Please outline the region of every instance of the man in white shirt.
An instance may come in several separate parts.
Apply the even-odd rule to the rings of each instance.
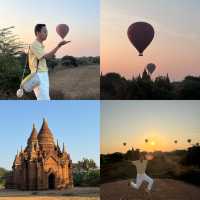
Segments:
[[[34,92],[36,96],[37,100],[50,100],[49,91],[49,80],[48,69],[46,61],[47,58],[51,58],[57,52],[60,47],[70,42],[71,41],[63,41],[58,44],[55,48],[48,53],[45,53],[44,48],[43,42],[47,39],[48,32],[45,24],[37,24],[35,27],[35,31],[36,39],[32,44],[30,47],[29,56],[29,67],[31,71],[31,73],[35,72],[38,67],[38,74],[40,81],[40,85],[34,89]]]
[[[145,157],[143,154],[140,154],[139,160],[134,161],[130,161],[132,164],[136,166],[137,173],[136,182],[135,184],[132,180],[130,183],[131,187],[136,188],[134,189],[139,189],[141,185],[144,182],[142,181],[146,181],[148,184],[147,190],[146,190],[147,192],[151,191],[153,184],[153,179],[148,176],[145,172],[147,167],[148,161],[148,160],[152,160],[153,159],[153,155],[146,155],[146,160]]]

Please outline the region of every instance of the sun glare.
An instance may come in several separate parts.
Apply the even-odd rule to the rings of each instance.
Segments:
[[[155,144],[155,141],[151,141],[150,144],[151,146],[155,146],[156,142]]]

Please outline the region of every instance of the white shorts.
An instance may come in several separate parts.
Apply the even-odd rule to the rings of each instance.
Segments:
[[[148,176],[144,173],[145,174],[137,174],[136,181],[136,183],[132,182],[131,181],[131,186],[136,189],[139,189],[141,185],[143,182],[144,181],[146,181],[148,184],[148,190],[151,191],[153,184],[154,180],[153,182],[153,179]]]
[[[38,72],[38,74],[40,81],[40,85],[38,87],[34,88],[34,92],[37,99],[38,100],[50,100],[49,91],[49,77],[48,72]]]

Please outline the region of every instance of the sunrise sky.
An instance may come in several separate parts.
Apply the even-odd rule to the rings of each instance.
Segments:
[[[101,153],[124,152],[131,147],[138,148],[142,150],[153,151],[169,151],[177,149],[183,149],[188,147],[191,145],[186,140],[191,139],[193,145],[200,141],[200,102],[196,101],[101,101]],[[145,143],[145,139],[149,139],[149,143]],[[123,142],[127,142],[127,146],[123,146]],[[178,139],[178,144],[173,143]]]
[[[161,0],[110,0],[102,0],[101,11],[101,70],[104,74],[108,72],[115,72],[119,73],[127,78],[132,78],[133,75],[137,76],[138,74],[143,72],[144,67],[149,63],[154,63],[157,65],[157,69],[153,76],[165,75],[167,72],[172,80],[182,80],[187,75],[200,75],[200,58],[199,54],[200,50],[200,28],[199,24],[200,14],[199,10],[200,4],[200,0],[175,0],[171,1]],[[129,25],[138,21],[145,21],[153,25],[155,32],[155,37],[152,43],[144,53],[144,57],[138,57],[138,53],[128,40],[127,35],[127,30]]]
[[[56,28],[57,24],[64,23],[69,25],[70,29],[68,36],[67,35],[66,40],[71,40],[72,42],[57,53],[57,58],[65,55],[82,56],[99,56],[99,27],[100,21],[99,0],[61,0],[57,1],[49,0],[5,0],[0,0],[0,29],[11,26],[15,26],[14,33],[18,35],[22,41],[28,44],[34,40],[34,28],[35,24],[40,23],[45,23],[48,29],[49,35],[46,42],[44,43],[47,51],[56,46],[61,39],[56,32]]]

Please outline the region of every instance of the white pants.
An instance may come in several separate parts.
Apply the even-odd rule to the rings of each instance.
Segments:
[[[131,186],[136,189],[139,189],[141,185],[143,182],[144,181],[148,182],[148,187],[147,187],[149,191],[152,189],[153,181],[154,183],[153,179],[148,176],[144,173],[145,174],[137,174],[136,181],[136,183],[135,183],[131,181]]]
[[[38,74],[40,81],[40,85],[38,87],[34,88],[34,92],[37,99],[38,100],[50,100],[49,91],[49,77],[48,72],[38,72]]]

